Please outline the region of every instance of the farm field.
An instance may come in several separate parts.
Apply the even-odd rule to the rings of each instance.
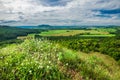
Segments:
[[[113,34],[108,33],[110,32],[104,31],[100,31],[99,29],[97,30],[50,30],[43,32],[42,31],[40,35],[43,36],[75,36],[76,35],[88,37],[86,36],[90,37],[88,36],[95,37],[93,36],[97,37],[96,36],[100,37],[101,35],[101,37],[104,36],[102,37],[107,36],[105,37],[110,36],[108,37],[112,36],[116,36]]]
[[[95,34],[97,35],[79,35],[79,37],[114,37],[116,35],[112,34],[99,34],[101,35]]]

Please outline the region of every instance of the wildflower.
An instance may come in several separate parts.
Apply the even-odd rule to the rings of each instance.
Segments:
[[[47,57],[45,57],[45,60],[47,60]]]
[[[22,66],[25,64],[21,63]]]
[[[51,62],[52,61],[49,61],[49,65]]]
[[[66,66],[68,66],[68,63],[66,63]]]
[[[37,69],[42,68],[44,67],[41,65],[37,67],[39,68]]]
[[[3,59],[5,57],[1,56],[0,58]]]
[[[48,70],[50,66],[47,66],[47,68]]]
[[[31,74],[32,72],[30,69],[29,73]]]
[[[57,59],[60,60],[60,58]]]

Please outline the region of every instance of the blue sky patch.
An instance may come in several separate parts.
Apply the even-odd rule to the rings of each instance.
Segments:
[[[112,16],[104,14],[101,14],[97,15],[94,16],[98,17],[108,18],[112,18],[110,17]]]
[[[98,10],[103,14],[120,14],[120,9],[107,10],[103,10],[105,9],[101,10]]]

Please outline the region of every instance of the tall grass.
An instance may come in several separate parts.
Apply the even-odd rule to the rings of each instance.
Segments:
[[[60,71],[59,72],[58,65],[57,56],[58,51],[60,51],[57,47],[57,45],[52,45],[54,44],[45,41],[37,40],[26,40],[25,42],[20,45],[14,46],[10,46],[6,48],[1,49],[0,52],[0,67],[1,79],[4,80],[10,79],[31,80],[29,79],[34,80],[56,80],[65,79],[67,78],[65,74]]]

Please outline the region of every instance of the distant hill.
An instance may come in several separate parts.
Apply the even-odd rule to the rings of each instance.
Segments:
[[[23,28],[25,29],[13,27],[7,26],[0,26],[0,41],[2,41],[10,39],[14,39],[18,37],[19,36],[25,36],[31,33],[40,33],[42,30],[28,29],[27,29]]]
[[[38,27],[52,27],[50,25],[44,24],[42,25],[38,25]]]
[[[54,26],[49,25],[45,24],[41,25],[36,26],[40,29],[53,29]]]
[[[65,26],[67,25],[59,26],[54,26],[56,25],[52,26],[54,25],[43,24],[42,25],[34,26],[15,26],[15,27],[27,29],[46,29],[44,30],[48,29],[46,30],[51,29],[87,29],[100,28],[116,28],[120,26],[86,26],[82,25],[78,26]]]

